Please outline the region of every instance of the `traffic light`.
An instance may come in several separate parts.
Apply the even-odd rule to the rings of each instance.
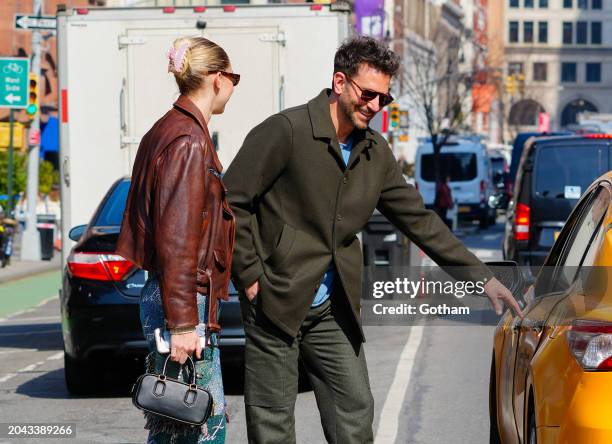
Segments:
[[[400,112],[399,105],[396,103],[392,103],[390,106],[390,126],[392,130],[398,129],[399,128],[400,118]]]
[[[517,90],[517,86],[516,79],[514,75],[508,75],[506,78],[505,83],[505,87],[506,93],[512,96],[516,94]]]
[[[517,75],[518,89],[521,94],[523,94],[525,93],[525,75],[524,73],[520,73]]]
[[[39,109],[39,88],[38,77],[34,74],[30,72],[29,79],[29,92],[28,105],[26,109],[26,113],[32,118],[38,113]]]

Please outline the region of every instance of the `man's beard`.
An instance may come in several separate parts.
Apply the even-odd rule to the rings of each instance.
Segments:
[[[339,101],[340,109],[347,119],[357,128],[362,130],[368,127],[369,120],[365,123],[357,118],[356,113],[359,113],[358,109],[357,102],[352,102],[350,97],[345,97],[342,93],[339,97]]]

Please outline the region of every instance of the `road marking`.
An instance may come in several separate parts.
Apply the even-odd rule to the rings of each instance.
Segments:
[[[416,354],[419,348],[423,334],[423,325],[416,325],[411,328],[409,337],[401,353],[396,369],[393,381],[389,390],[380,414],[380,418],[376,434],[375,441],[378,444],[394,444],[397,437],[399,418],[409,384]]]
[[[40,350],[36,349],[32,349],[14,348],[3,348],[1,349],[0,350],[0,354],[6,354],[19,353],[32,352],[36,352]]]
[[[60,316],[54,315],[56,316],[44,316],[38,317],[24,318],[12,319],[14,318],[4,320],[0,322],[12,322],[10,323],[19,322],[30,322],[46,320],[53,320],[58,321],[60,320]]]
[[[49,297],[39,302],[39,303],[32,307],[9,314],[2,318],[0,318],[0,322],[4,322],[15,317],[16,316],[34,311],[35,309],[40,307],[53,300],[59,297],[56,293],[55,295]]]
[[[47,357],[44,361],[39,361],[33,364],[31,364],[13,373],[10,373],[0,378],[0,383],[5,382],[23,373],[31,372],[45,363],[46,361],[57,360],[63,357],[64,353],[63,351]]]

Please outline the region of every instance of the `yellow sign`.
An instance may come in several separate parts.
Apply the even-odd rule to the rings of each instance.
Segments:
[[[14,149],[23,149],[24,147],[23,141],[24,127],[22,123],[18,122],[14,122],[13,127],[13,145]],[[9,143],[10,130],[8,122],[0,122],[0,150],[8,149]]]

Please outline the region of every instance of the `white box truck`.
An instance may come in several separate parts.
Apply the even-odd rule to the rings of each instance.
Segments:
[[[223,115],[212,117],[210,128],[221,161],[226,169],[239,149],[248,131],[268,116],[285,108],[304,103],[331,84],[334,53],[341,42],[350,35],[350,9],[343,3],[322,5],[309,4],[232,5],[184,7],[112,8],[59,8],[57,15],[58,66],[60,98],[60,160],[62,211],[62,261],[63,265],[74,243],[67,237],[71,227],[88,223],[101,199],[114,181],[130,174],[140,140],[146,132],[172,105],[179,94],[173,76],[167,72],[167,51],[174,39],[182,35],[201,35],[221,45],[229,55],[234,71],[241,74],[241,80]]]

